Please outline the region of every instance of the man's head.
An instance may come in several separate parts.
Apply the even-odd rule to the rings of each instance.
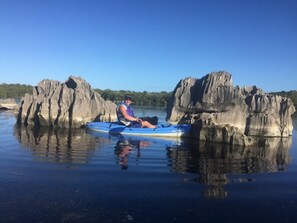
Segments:
[[[126,104],[127,102],[131,103],[132,99],[132,97],[131,96],[127,94],[126,96],[125,94],[125,98]]]

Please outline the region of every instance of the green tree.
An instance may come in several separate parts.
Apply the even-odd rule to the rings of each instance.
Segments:
[[[8,98],[12,98],[19,99],[27,93],[32,93],[32,91],[33,87],[29,85],[13,84],[7,84],[3,83],[5,84],[0,84],[0,98],[4,99]]]
[[[145,91],[141,92],[129,91],[125,90],[113,91],[109,89],[103,90],[99,89],[95,89],[95,91],[99,93],[102,97],[102,98],[106,100],[110,100],[116,103],[122,101],[125,95],[128,94],[132,96],[134,105],[139,106],[161,107],[165,107],[167,106],[167,102],[171,95],[171,92],[164,92],[166,91],[158,92],[149,92]]]

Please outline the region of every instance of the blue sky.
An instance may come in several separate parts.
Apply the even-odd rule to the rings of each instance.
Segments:
[[[151,91],[172,91],[180,79],[190,76],[200,78],[211,72],[223,70],[231,73],[235,85],[246,86],[255,85],[267,92],[297,89],[297,0],[117,0],[96,1],[86,0],[0,0],[0,83],[16,83],[36,85],[43,79],[52,79],[64,82],[70,75],[81,76],[94,88],[118,90]]]

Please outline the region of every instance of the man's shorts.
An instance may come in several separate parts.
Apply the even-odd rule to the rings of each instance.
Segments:
[[[129,127],[137,128],[141,128],[141,123],[137,122],[132,122],[130,126],[129,124]]]

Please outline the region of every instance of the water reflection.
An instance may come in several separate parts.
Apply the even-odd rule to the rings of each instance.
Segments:
[[[246,174],[269,172],[285,171],[287,166],[291,161],[289,154],[289,149],[292,143],[292,139],[290,138],[283,139],[277,138],[271,138],[266,141],[266,145],[270,145],[267,147],[253,147],[251,148],[237,147],[219,144],[195,144],[191,143],[189,147],[180,146],[167,148],[167,154],[170,159],[170,164],[172,171],[180,173],[197,173],[197,178],[191,179],[207,186],[203,193],[205,196],[210,197],[223,198],[228,195],[226,187],[230,180],[227,176],[229,174]],[[250,182],[255,180],[247,175],[244,177],[240,177],[232,180],[235,182]]]
[[[128,158],[133,149],[134,150],[136,151],[136,158],[139,158],[140,156],[140,149],[142,149],[149,146],[151,143],[151,141],[147,141],[138,139],[134,139],[122,137],[119,137],[121,138],[117,141],[114,152],[117,156],[119,160],[118,161],[118,162],[121,166],[123,170],[127,170],[128,168]]]
[[[38,160],[70,164],[75,163],[87,163],[93,155],[95,149],[101,148],[114,149],[114,153],[117,159],[115,165],[120,165],[122,170],[127,170],[129,162],[133,164],[143,162],[150,162],[143,164],[148,166],[152,165],[156,165],[156,161],[164,160],[168,165],[171,171],[177,173],[189,173],[190,178],[194,175],[194,179],[189,179],[189,181],[206,185],[203,194],[207,197],[223,198],[229,196],[225,186],[230,182],[235,183],[242,183],[255,181],[255,173],[286,171],[288,165],[292,161],[289,152],[292,142],[292,138],[271,138],[265,142],[266,147],[239,147],[220,144],[203,144],[196,141],[181,140],[177,142],[170,140],[146,138],[115,136],[89,131],[89,132],[84,129],[65,129],[55,130],[48,128],[42,128],[36,129],[20,125],[14,125],[14,135],[24,147],[29,149]],[[138,160],[144,148],[148,148],[146,156],[150,155],[152,151],[158,150],[154,157],[146,157],[147,159]],[[164,168],[164,163],[157,162],[160,168]],[[110,160],[114,161],[114,157],[111,155]]]
[[[26,148],[30,148],[33,153],[39,160],[51,162],[66,163],[87,163],[92,155],[93,152],[98,145],[108,139],[104,138],[100,139],[89,136],[91,135],[86,134],[84,129],[62,129],[56,130],[44,127],[45,128],[33,128],[28,126],[20,125],[14,125],[14,135],[22,145]]]

